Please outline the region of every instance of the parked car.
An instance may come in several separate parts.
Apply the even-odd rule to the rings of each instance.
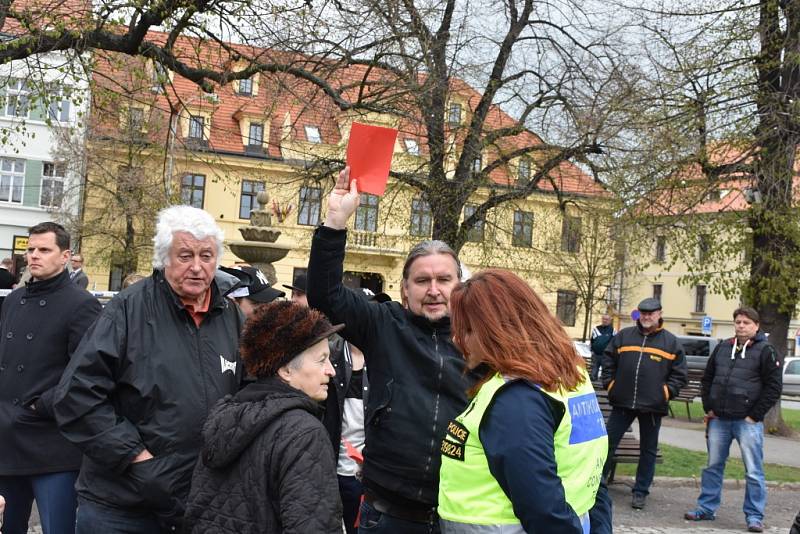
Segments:
[[[681,335],[677,336],[683,347],[686,357],[687,365],[689,369],[705,370],[706,365],[709,357],[716,346],[721,340],[711,337],[691,335]]]
[[[589,343],[578,341],[574,341],[574,345],[578,354],[586,360],[588,366],[589,362],[590,363],[592,355]]]
[[[785,395],[793,395],[800,396],[800,357],[787,357],[785,359],[783,373],[783,388],[782,393]]]

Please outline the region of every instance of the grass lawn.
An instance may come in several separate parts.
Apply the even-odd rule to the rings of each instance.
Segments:
[[[706,452],[698,452],[662,444],[660,448],[663,458],[663,463],[656,466],[656,475],[670,477],[700,477],[702,468],[706,466],[707,456]],[[764,464],[765,477],[767,481],[780,482],[800,482],[800,468],[782,466],[773,464]],[[744,465],[740,459],[729,458],[726,465],[724,478],[744,480]],[[619,464],[616,471],[617,475],[626,475],[635,476],[636,464]],[[733,447],[739,446],[734,443]]]
[[[782,408],[782,414],[783,418],[787,425],[795,431],[800,432],[800,410]],[[701,422],[703,415],[702,403],[698,400],[689,404],[691,417],[693,421]],[[673,401],[670,403],[673,413],[680,419],[686,419],[686,403]]]

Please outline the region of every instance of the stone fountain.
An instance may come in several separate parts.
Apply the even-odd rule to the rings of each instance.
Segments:
[[[259,204],[259,209],[251,211],[250,226],[241,227],[239,230],[243,237],[244,241],[230,241],[228,244],[232,252],[242,260],[250,265],[259,269],[264,273],[271,285],[275,285],[277,281],[275,270],[273,263],[282,259],[294,248],[293,244],[280,243],[276,242],[281,234],[280,230],[271,225],[271,215],[267,210],[269,196],[266,191],[259,191],[256,198]]]

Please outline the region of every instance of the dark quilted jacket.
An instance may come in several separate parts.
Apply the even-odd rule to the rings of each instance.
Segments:
[[[320,420],[321,406],[303,393],[285,384],[275,377],[248,385],[234,396],[227,396],[214,407],[203,428],[204,447],[194,472],[184,526],[185,532],[247,534],[263,533],[342,534],[342,516],[334,455],[326,432]]]

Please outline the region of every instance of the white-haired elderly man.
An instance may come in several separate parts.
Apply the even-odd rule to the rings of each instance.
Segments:
[[[79,500],[76,533],[154,533],[179,531],[192,470],[202,444],[201,429],[209,411],[219,398],[238,391],[243,374],[238,349],[238,338],[244,319],[241,311],[224,295],[239,279],[218,270],[224,234],[207,212],[187,206],[173,206],[160,212],[154,242],[153,275],[123,290],[109,303],[84,338],[63,375],[56,394],[55,414],[62,433],[82,450],[84,458],[76,486]]]

